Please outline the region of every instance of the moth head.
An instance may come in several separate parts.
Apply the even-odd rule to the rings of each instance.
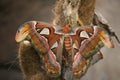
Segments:
[[[67,25],[63,28],[63,32],[66,34],[70,33],[71,31],[71,29],[69,25]]]
[[[67,25],[63,27],[60,26],[56,26],[54,27],[55,31],[56,34],[60,34],[64,35],[65,34],[73,35],[74,33],[71,27],[69,26],[71,25]]]
[[[29,29],[30,25],[29,24],[25,24],[25,25],[20,26],[17,31],[16,34],[15,38],[16,42],[20,42],[26,39],[29,33]]]

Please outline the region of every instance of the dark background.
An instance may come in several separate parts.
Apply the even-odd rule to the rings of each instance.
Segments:
[[[54,18],[54,14],[52,13],[52,9],[54,6],[56,0],[0,0],[0,65],[0,80],[22,80],[22,74],[19,69],[19,66],[17,69],[18,63],[18,53],[17,55],[18,46],[14,39],[16,31],[19,26],[20,25],[27,21],[34,20],[44,21],[47,22],[52,23],[52,21]],[[115,42],[115,47],[114,49],[110,49],[106,48],[106,47],[102,49],[104,57],[105,58],[90,68],[87,73],[82,79],[83,80],[119,80],[120,78],[120,47],[116,40],[113,37],[114,44]],[[120,39],[120,30],[119,26],[120,22],[120,0],[97,0],[96,9],[96,11],[100,12],[105,17],[112,28],[117,34]],[[5,65],[8,65],[8,67],[3,66]],[[11,62],[13,65],[10,66]]]

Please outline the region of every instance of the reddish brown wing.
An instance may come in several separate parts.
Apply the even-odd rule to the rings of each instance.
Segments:
[[[38,31],[42,32],[41,31],[46,28],[49,30],[49,34],[48,35],[44,34],[40,34],[43,36],[47,39],[49,46],[49,47],[53,49],[50,50],[52,50],[55,55],[56,53],[56,57],[60,64],[62,60],[61,61],[62,57],[62,52],[63,48],[62,50],[63,44],[62,35],[58,34],[55,33],[55,29],[56,31],[55,27],[52,27],[54,26],[44,22],[39,22],[39,20],[36,25],[36,29],[41,29]],[[58,43],[57,47],[56,47],[52,48],[53,47],[55,43]],[[57,26],[56,27],[57,29]]]
[[[95,53],[99,51],[99,50],[103,45],[104,44],[109,47],[112,48],[114,47],[114,45],[111,40],[110,37],[111,37],[107,32],[105,29],[101,28],[96,26],[94,29],[90,27],[91,28],[79,28],[76,32],[76,36],[72,36],[73,41],[78,40],[76,41],[80,44],[78,45],[82,45],[79,47],[79,50],[80,54],[81,54],[85,57],[87,57],[94,54]],[[86,31],[88,33],[94,33],[89,37],[91,38],[86,39],[79,36],[81,32],[82,31]]]
[[[83,40],[88,39],[85,37],[81,37],[80,35],[82,31],[85,31],[89,36],[89,34],[93,34],[94,31],[92,27],[83,27],[81,28],[82,27],[77,28],[77,30],[75,30],[75,34],[77,35],[71,35],[71,37],[74,44],[75,42],[75,44],[79,49]]]
[[[41,32],[44,28],[45,28],[49,29],[49,33],[50,31],[49,35],[44,34],[42,35],[48,39],[48,43],[50,47],[51,48],[55,42],[60,40],[60,37],[62,37],[62,35],[55,34],[55,27],[54,29],[53,25],[47,24],[49,23],[41,22],[38,21],[36,25],[36,29],[40,29]]]
[[[106,45],[111,48],[115,47],[114,46],[114,45],[111,40],[110,37],[111,37],[107,32],[105,29],[101,28],[96,26],[97,27],[94,27],[93,31],[92,28],[79,28],[76,32],[77,34],[76,35],[77,37],[75,38],[79,38],[79,36],[82,30],[83,30],[89,33],[89,32],[92,33],[90,32],[94,33],[88,38],[84,40],[77,39],[79,40],[76,41],[80,41],[77,43],[80,43],[81,46],[79,47],[78,52],[76,52],[74,59],[72,69],[73,67],[73,74],[77,77],[79,77],[83,75],[83,73],[84,75],[87,69],[87,66],[88,68],[90,63],[92,59],[92,58],[94,55],[95,54],[105,45]],[[74,37],[73,35],[72,39],[74,40],[75,35]]]

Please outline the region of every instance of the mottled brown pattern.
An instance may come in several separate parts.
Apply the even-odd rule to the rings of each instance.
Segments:
[[[80,0],[81,2],[80,1],[80,5],[78,9],[78,14],[79,18],[78,23],[80,25],[90,25],[92,21],[94,13],[95,8],[95,4],[96,0],[84,0]],[[59,2],[58,0],[54,9],[55,15],[54,23],[61,26],[64,26],[69,23],[66,22],[65,16],[63,12],[63,9],[64,5],[63,5],[65,2],[66,1],[69,3],[73,1],[74,1],[74,0],[59,0]],[[77,0],[75,0],[76,4],[77,3],[78,3],[79,0]],[[75,3],[74,6],[76,7]]]
[[[81,5],[78,12],[79,12],[79,20],[83,22],[83,25],[90,25],[93,19],[94,12],[95,10],[95,6],[96,0],[81,0]]]
[[[20,45],[19,50],[19,59],[20,65],[26,80],[34,80],[34,78],[38,78],[37,76],[41,76],[42,77],[38,79],[40,79],[44,80],[45,78],[44,74],[45,76],[46,74],[42,68],[41,70],[40,60],[39,56],[33,48],[30,43],[28,44],[24,44],[24,43],[23,41]]]

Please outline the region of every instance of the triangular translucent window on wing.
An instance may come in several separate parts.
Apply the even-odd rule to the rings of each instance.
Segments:
[[[58,47],[58,42],[56,41],[51,48],[52,49],[56,47]]]
[[[88,33],[87,35],[86,31],[82,31],[80,34],[80,38],[81,37],[89,38]]]
[[[50,33],[49,29],[48,28],[44,28],[40,33],[40,34],[44,34],[49,35]]]
[[[78,49],[79,48],[74,42],[73,47],[73,48]]]

